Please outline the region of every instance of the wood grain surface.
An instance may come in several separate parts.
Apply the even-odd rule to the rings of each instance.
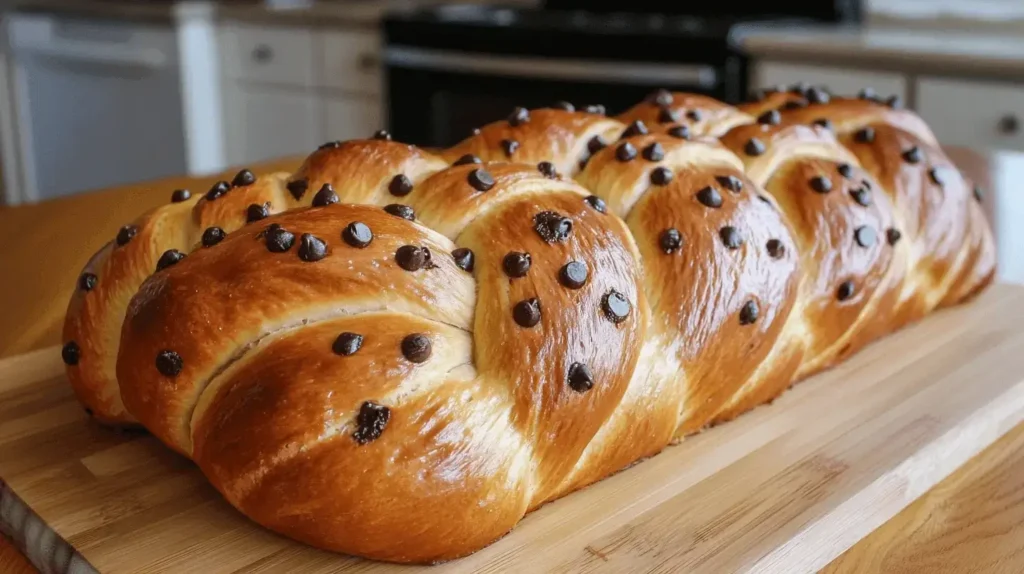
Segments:
[[[999,285],[969,305],[937,313],[917,325],[882,340],[835,369],[803,383],[772,404],[702,434],[592,486],[541,508],[500,541],[467,558],[423,570],[434,572],[578,571],[647,572],[808,572],[820,569],[1024,419],[1024,287]],[[65,381],[57,348],[0,363],[0,479],[101,572],[381,572],[421,570],[359,560],[314,550],[257,527],[224,502],[193,465],[146,434],[117,432],[98,426],[82,412]]]

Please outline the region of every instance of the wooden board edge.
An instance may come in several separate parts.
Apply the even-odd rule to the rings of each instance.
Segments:
[[[66,540],[42,520],[42,518],[23,501],[6,482],[0,479],[0,532],[12,540],[17,548],[37,570],[43,573],[84,574],[98,574],[97,570]]]

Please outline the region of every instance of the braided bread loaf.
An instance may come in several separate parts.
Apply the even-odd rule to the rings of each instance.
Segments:
[[[840,101],[778,111],[788,98],[743,111],[697,96],[660,92],[618,118],[566,109],[519,110],[439,155],[379,137],[321,146],[295,174],[256,177],[247,171],[196,199],[183,193],[126,228],[90,261],[69,307],[63,352],[72,384],[83,403],[104,422],[140,423],[175,450],[193,459],[228,501],[259,524],[318,547],[395,562],[432,562],[469,554],[505,534],[530,510],[654,454],[684,436],[770,401],[786,388],[938,306],[962,301],[992,281],[994,262],[990,232],[961,178],[910,114],[873,101]],[[873,128],[880,149],[860,145],[856,132]],[[923,157],[911,162],[898,145],[914,141]],[[813,120],[830,119],[840,138]],[[919,174],[940,168],[949,172],[938,179]]]

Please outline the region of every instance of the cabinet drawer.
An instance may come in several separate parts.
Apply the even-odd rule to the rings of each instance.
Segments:
[[[379,33],[359,30],[333,31],[324,33],[322,45],[323,49],[323,58],[322,85],[354,93],[369,95],[378,95],[381,91],[381,57],[380,38]]]
[[[270,28],[235,25],[227,28],[225,35],[225,51],[227,55],[227,73],[231,78],[272,84],[298,86],[312,86],[314,82],[314,46],[312,31],[295,28]]]
[[[921,78],[918,85],[918,112],[931,127],[939,140],[945,145],[958,145],[980,149],[1001,149],[1024,150],[1024,84],[1005,84],[931,78]]]
[[[886,97],[897,94],[905,103],[907,99],[907,79],[900,74],[818,66],[804,65],[765,61],[756,64],[752,80],[753,88],[768,88],[781,85],[789,86],[803,82],[813,85],[825,87],[832,94],[842,96],[854,96],[865,88],[872,88],[879,96]]]

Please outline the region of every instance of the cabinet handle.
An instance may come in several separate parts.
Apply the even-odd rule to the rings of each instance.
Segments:
[[[1005,135],[1012,135],[1018,133],[1020,128],[1020,121],[1016,116],[1008,114],[1002,117],[999,122],[999,131]]]
[[[252,58],[256,61],[262,63],[269,62],[273,57],[273,51],[270,46],[264,44],[260,44],[253,49],[252,54]]]
[[[377,55],[372,53],[364,53],[359,56],[358,61],[358,67],[365,72],[371,72],[376,70],[379,66],[379,59]]]

